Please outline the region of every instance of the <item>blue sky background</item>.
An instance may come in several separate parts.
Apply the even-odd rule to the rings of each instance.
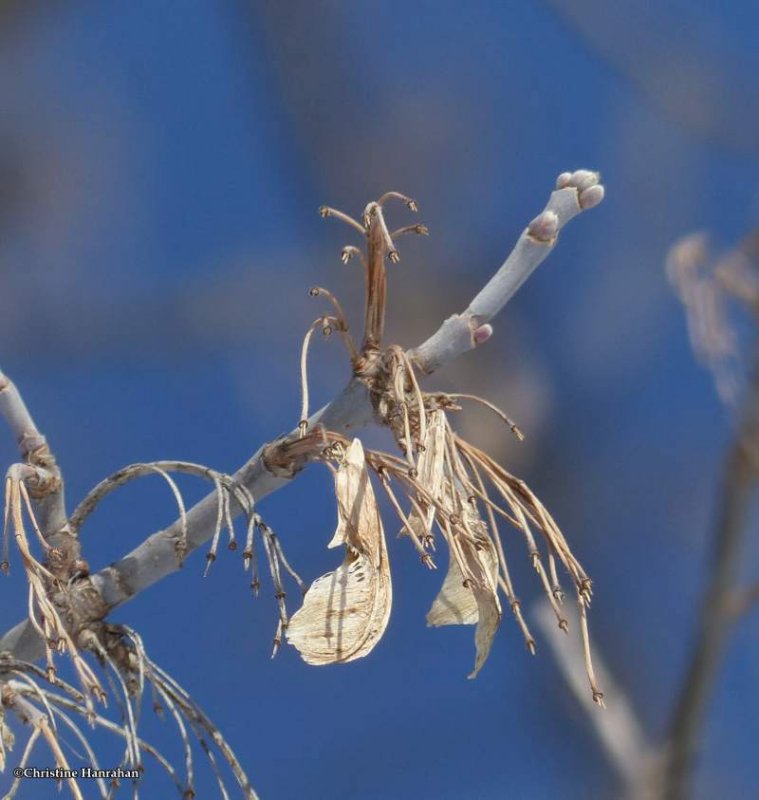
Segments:
[[[558,172],[583,166],[602,170],[606,202],[567,227],[556,250],[496,322],[494,340],[428,384],[482,393],[516,417],[529,438],[519,447],[474,408],[462,422],[467,433],[528,481],[556,517],[596,584],[593,637],[654,738],[663,733],[685,661],[701,587],[721,459],[731,428],[707,374],[692,359],[682,313],[663,274],[666,251],[683,234],[706,228],[720,251],[755,226],[759,212],[759,120],[755,98],[757,6],[671,0],[644,9],[620,2],[421,2],[293,3],[191,0],[158,2],[7,4],[0,38],[0,364],[17,383],[64,469],[71,505],[104,476],[131,462],[178,457],[232,472],[260,445],[297,423],[299,339],[320,308],[306,294],[313,283],[332,288],[360,320],[362,276],[337,258],[351,232],[315,213],[323,202],[358,214],[367,201],[392,188],[416,197],[431,239],[401,242],[402,263],[391,268],[388,337],[411,347],[467,302],[502,260],[526,223],[542,208]],[[341,667],[309,668],[291,648],[268,660],[277,609],[269,587],[254,602],[238,554],[224,553],[205,580],[202,555],[113,615],[140,631],[154,659],[186,686],[225,732],[263,798],[602,798],[614,796],[615,779],[545,645],[530,658],[511,619],[505,618],[488,663],[476,681],[465,680],[473,659],[472,629],[427,630],[423,618],[443,576],[427,573],[388,523],[396,602],[386,636],[368,659]],[[710,709],[695,797],[745,798],[756,793],[755,743],[759,734],[759,630],[755,615],[739,623]],[[325,547],[336,519],[329,475],[316,466],[259,507],[301,575],[310,581],[337,564]],[[119,557],[175,516],[171,496],[157,478],[126,488],[108,500],[83,529],[85,554],[95,568]],[[347,364],[334,341],[314,347],[312,391],[317,403],[328,400],[347,378]],[[4,628],[23,617],[26,602],[18,563],[0,586]],[[519,593],[528,607],[540,594],[520,541],[506,536]],[[745,557],[746,580],[757,574],[757,537]],[[50,787],[28,784],[26,797],[49,797]],[[213,776],[200,770],[201,797],[211,792]],[[170,796],[171,786],[160,779],[148,796]],[[0,436],[0,455],[12,463],[12,442]],[[156,727],[154,739],[166,744],[174,734]]]

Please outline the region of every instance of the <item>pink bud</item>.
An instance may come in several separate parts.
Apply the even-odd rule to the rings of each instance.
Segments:
[[[554,211],[545,210],[530,222],[527,228],[527,233],[536,240],[540,242],[550,243],[557,236],[559,225],[558,217]]]
[[[475,329],[473,336],[474,341],[476,345],[480,345],[487,341],[493,335],[493,327],[489,324],[484,324]]]
[[[588,170],[577,170],[572,175],[570,183],[580,192],[581,192],[599,183],[599,173]]]
[[[605,191],[603,185],[598,184],[589,187],[579,193],[579,201],[581,208],[586,209],[592,208],[598,205],[604,198]]]

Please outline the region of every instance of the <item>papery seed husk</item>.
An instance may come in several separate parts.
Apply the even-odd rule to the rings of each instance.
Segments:
[[[453,532],[445,525],[449,548],[449,567],[444,582],[427,615],[427,624],[434,627],[455,624],[476,624],[475,638],[476,654],[474,669],[468,677],[475,678],[487,659],[502,616],[502,610],[498,594],[498,554],[485,525],[474,506],[465,498],[463,488],[448,478],[445,482],[444,493],[451,508],[455,512],[454,497],[458,500],[462,522]]]
[[[438,409],[430,413],[423,442],[423,448],[419,456],[417,464],[417,481],[426,491],[433,500],[440,500],[442,496],[444,477],[443,469],[445,446],[445,437],[448,426],[445,413]],[[411,534],[416,536],[420,539],[425,539],[431,532],[435,514],[435,510],[426,503],[420,499],[419,506],[425,512],[423,516],[415,509],[409,514],[409,522],[412,528]]]
[[[362,445],[358,439],[354,439],[336,473],[335,482],[338,505],[338,525],[329,547],[346,546],[345,560],[337,569],[318,578],[307,591],[301,608],[292,616],[286,632],[288,642],[297,648],[305,661],[312,664],[344,663],[367,655],[379,641],[388,623],[392,601],[392,587],[384,533],[375,497],[366,466]]]

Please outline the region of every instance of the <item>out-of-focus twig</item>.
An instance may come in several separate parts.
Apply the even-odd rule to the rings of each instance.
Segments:
[[[636,800],[683,800],[687,799],[702,725],[733,623],[759,601],[759,583],[743,588],[738,587],[739,569],[747,530],[748,516],[759,470],[759,356],[747,385],[735,436],[726,459],[705,592],[698,618],[694,645],[674,707],[664,750],[656,759],[629,704],[616,687],[608,691],[612,716],[589,714],[609,763],[616,769],[624,785],[626,797]],[[759,282],[755,267],[759,250],[759,236],[753,233],[715,262],[703,232],[684,237],[671,248],[667,260],[667,274],[685,308],[692,347],[697,358],[712,370],[721,400],[734,405],[738,394],[739,374],[745,372],[736,336],[727,319],[726,300],[733,296],[755,312],[759,309]],[[560,669],[586,711],[592,711],[577,683],[583,655],[551,625],[544,608],[537,608],[536,617],[546,633]],[[597,669],[607,687],[614,685],[602,660],[596,656]]]
[[[683,800],[688,796],[689,784],[703,720],[728,640],[734,615],[734,597],[747,527],[748,516],[759,464],[759,363],[756,363],[735,438],[727,457],[723,478],[720,503],[714,530],[713,550],[710,561],[708,583],[698,621],[696,639],[670,725],[668,755],[664,772],[662,797],[666,800]]]
[[[738,282],[734,267],[739,250],[734,250],[725,257],[718,268],[714,265],[708,237],[704,232],[695,232],[681,238],[669,250],[665,265],[668,278],[684,307],[690,342],[695,358],[711,371],[719,397],[726,406],[733,408],[740,393],[743,372],[736,333],[729,322],[727,314],[727,281],[737,286]],[[741,287],[746,281],[740,281]]]
[[[600,714],[587,692],[581,644],[575,637],[566,636],[556,625],[555,616],[547,600],[540,600],[533,609],[533,616],[549,645],[562,675],[578,702],[586,713],[607,759],[618,774],[624,789],[624,797],[628,800],[650,800],[654,798],[653,770],[654,762],[653,753],[632,705],[621,688],[614,680],[608,667],[598,653],[594,653],[594,664],[599,682],[604,688],[607,709]]]
[[[756,583],[751,586],[734,591],[729,603],[729,612],[732,619],[736,621],[742,616],[750,611],[755,605],[759,604],[759,583]]]
[[[733,50],[722,52],[707,41],[691,36],[675,36],[682,23],[682,16],[668,13],[667,4],[611,2],[602,3],[595,0],[542,0],[591,51],[634,88],[647,103],[691,133],[712,144],[746,154],[756,154],[759,124],[755,105],[747,101],[756,95],[755,72],[737,59]]]

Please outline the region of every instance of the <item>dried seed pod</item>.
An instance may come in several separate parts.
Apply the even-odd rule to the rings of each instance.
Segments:
[[[451,500],[455,491],[462,519],[455,536],[448,526],[444,526],[450,553],[449,567],[444,582],[427,615],[427,625],[435,627],[454,624],[476,624],[475,638],[476,654],[474,669],[468,677],[474,678],[483,666],[489,654],[494,636],[502,619],[502,609],[498,594],[498,573],[499,565],[497,551],[475,507],[466,500],[461,486],[449,481],[445,492]]]
[[[418,459],[416,481],[428,494],[435,501],[439,500],[442,494],[444,473],[443,464],[445,449],[445,438],[447,427],[447,422],[445,412],[438,409],[429,414],[424,438]],[[431,533],[435,515],[435,509],[421,499],[418,506],[426,512],[423,517],[415,508],[409,516],[409,521],[412,528],[411,534],[416,536],[421,540],[425,540]]]
[[[346,546],[346,554],[343,563],[337,569],[318,578],[307,591],[302,606],[292,617],[286,632],[288,642],[297,648],[306,662],[314,664],[344,663],[367,655],[379,641],[387,625],[392,604],[392,587],[384,533],[374,493],[369,478],[361,441],[354,439],[336,472],[335,483],[338,507],[338,525],[329,547]]]

